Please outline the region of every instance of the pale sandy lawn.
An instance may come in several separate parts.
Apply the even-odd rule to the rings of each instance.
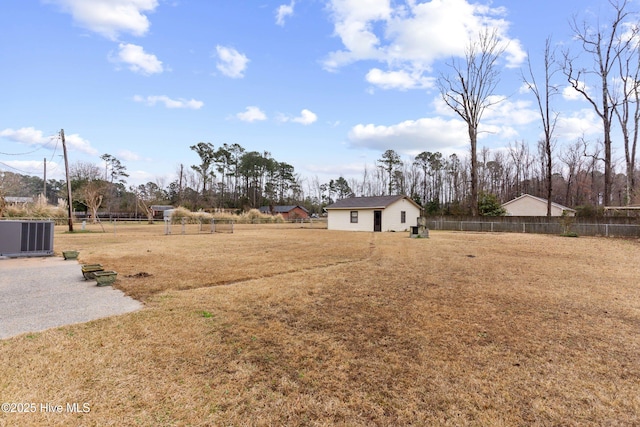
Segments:
[[[432,232],[430,239],[409,239],[406,233],[350,233],[291,228],[238,226],[234,234],[164,236],[161,226],[122,226],[113,234],[55,234],[56,250],[79,248],[82,262],[98,262],[119,272],[117,287],[144,301],[147,308],[135,313],[0,341],[0,402],[90,403],[90,414],[0,414],[0,425],[173,426],[261,426],[302,425],[350,426],[449,425],[509,426],[530,425],[640,425],[640,242],[598,238],[566,238],[539,235]]]

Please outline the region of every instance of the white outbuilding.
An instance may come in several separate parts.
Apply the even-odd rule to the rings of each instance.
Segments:
[[[507,216],[546,216],[547,212],[547,200],[542,198],[536,197],[529,194],[523,194],[523,195],[501,205],[507,212]],[[559,204],[552,202],[551,207],[551,216],[562,216],[563,214],[567,216],[575,216],[576,212],[575,210]]]
[[[408,231],[411,226],[415,226],[421,213],[421,207],[407,196],[399,195],[395,196],[357,197],[343,199],[325,208],[328,213],[328,230],[358,231],[372,231],[376,232],[389,231]]]

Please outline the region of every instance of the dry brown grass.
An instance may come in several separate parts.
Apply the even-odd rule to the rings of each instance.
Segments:
[[[12,402],[89,402],[90,414],[0,414],[0,425],[212,425],[264,426],[277,425],[453,425],[636,425],[640,423],[640,300],[638,296],[640,271],[640,244],[636,241],[530,235],[432,232],[430,239],[409,239],[405,233],[344,233],[321,230],[243,227],[233,234],[164,236],[160,228],[127,226],[112,234],[56,234],[56,249],[78,248],[83,262],[100,262],[121,274],[116,286],[145,301],[144,311],[0,341],[0,400]],[[152,274],[144,278],[129,277],[141,272]]]

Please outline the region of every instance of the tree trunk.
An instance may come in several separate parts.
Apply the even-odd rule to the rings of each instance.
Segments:
[[[478,216],[478,176],[477,167],[478,169],[477,160],[477,134],[475,130],[472,125],[469,125],[469,132],[471,151],[471,196],[470,200],[471,214],[473,216]]]

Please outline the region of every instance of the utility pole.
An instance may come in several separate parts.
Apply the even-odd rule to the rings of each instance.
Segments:
[[[46,187],[47,189],[46,183],[47,179],[46,174],[46,156],[44,159],[44,169],[43,188],[43,195],[46,202],[47,198],[47,194]]]
[[[60,134],[62,142],[63,148],[64,157],[66,174],[67,187],[68,199],[68,220],[69,232],[73,232],[73,226],[72,203],[71,186],[68,161],[66,145],[65,140],[64,131],[65,130],[61,129]]]
[[[181,204],[182,202],[182,197],[183,177],[183,171],[184,165],[180,163],[179,187],[178,190],[178,204]]]

